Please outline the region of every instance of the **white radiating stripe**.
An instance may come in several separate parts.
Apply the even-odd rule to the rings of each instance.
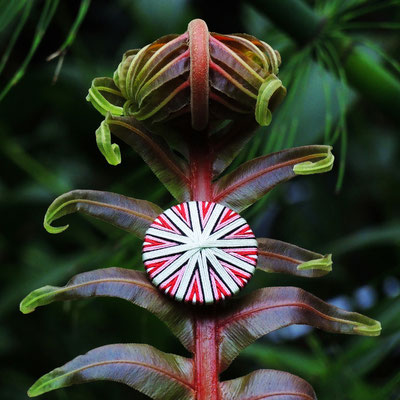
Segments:
[[[178,289],[176,293],[175,298],[180,301],[182,301],[183,300],[187,289],[190,283],[190,280],[197,263],[198,259],[200,255],[200,252],[196,252],[191,258],[186,268],[181,281]]]
[[[243,261],[217,248],[213,248],[212,250],[216,256],[217,255],[220,258],[240,268],[241,268],[250,273],[253,274],[255,270],[254,266]]]
[[[240,248],[253,247],[257,247],[257,242],[255,239],[251,239],[245,238],[247,239],[227,239],[211,240],[207,240],[206,243],[205,247],[212,248],[228,247],[237,248],[240,250]]]
[[[197,248],[197,246],[193,244],[183,244],[181,245],[173,246],[157,250],[147,250],[143,252],[143,261],[145,261],[149,259],[157,258],[167,256],[174,254],[177,254]]]
[[[191,201],[192,202],[188,202],[189,211],[192,223],[195,243],[200,241],[201,230],[201,226],[198,213],[197,202]]]
[[[247,223],[246,222],[243,218],[238,218],[233,222],[227,225],[211,235],[209,237],[210,240],[216,240],[224,236],[230,232],[243,225]]]
[[[205,252],[207,257],[211,263],[217,273],[232,293],[235,293],[239,291],[239,287],[236,283],[228,273],[223,267],[214,255],[210,249],[204,249],[203,251]]]
[[[167,209],[164,213],[171,221],[173,223],[187,236],[193,239],[194,238],[193,233],[190,227],[188,227],[184,221],[178,216],[175,213],[172,209]]]
[[[191,257],[192,257],[196,250],[190,250],[192,251],[188,251],[183,254],[176,260],[172,263],[158,275],[153,279],[153,284],[157,285],[161,283],[178,269]]]
[[[212,229],[216,223],[218,219],[222,213],[224,209],[224,207],[223,206],[219,204],[215,204],[214,208],[212,212],[202,233],[201,237],[203,240],[207,238],[210,234]]]
[[[207,263],[206,255],[204,251],[201,251],[201,257],[199,257],[199,266],[200,278],[202,285],[204,296],[204,300],[206,304],[213,303],[214,298],[213,295],[209,274]]]
[[[151,235],[157,237],[164,238],[162,239],[167,239],[178,242],[188,244],[192,242],[192,240],[186,236],[174,233],[164,231],[164,230],[159,229],[150,227],[147,231],[145,235]]]

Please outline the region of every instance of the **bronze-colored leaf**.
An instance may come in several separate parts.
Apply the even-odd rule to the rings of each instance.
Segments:
[[[57,301],[73,300],[94,297],[114,297],[124,299],[151,312],[167,325],[189,351],[193,351],[193,326],[185,307],[164,296],[149,280],[144,272],[119,268],[105,268],[75,275],[64,287],[46,286],[33,291],[23,299],[20,305],[20,310],[26,314],[32,312],[38,307]]]
[[[240,299],[234,299],[227,305],[227,309],[218,322],[220,348],[219,350],[221,367],[223,371],[241,351],[260,337],[280,328],[295,324],[306,324],[329,332],[351,334],[356,334],[368,336],[376,336],[380,334],[381,327],[379,322],[360,314],[343,310],[325,302],[300,288],[292,287],[272,287],[258,290]]]
[[[294,177],[298,174],[322,173],[331,170],[333,163],[333,158],[330,146],[314,145],[287,149],[248,161],[229,174],[224,176],[215,183],[214,190],[214,201],[222,204],[238,212],[242,211],[267,193],[279,183],[286,181]]]
[[[258,253],[257,268],[267,272],[279,273],[283,273],[306,277],[318,277],[328,274],[332,269],[332,260],[330,254],[324,256],[282,241],[264,238],[258,238]]]
[[[67,229],[69,225],[58,227],[52,227],[52,222],[66,215],[76,212],[80,212],[102,220],[143,238],[148,228],[156,217],[164,211],[160,207],[146,200],[140,200],[109,192],[90,190],[74,190],[57,197],[49,207],[44,218],[44,227],[50,233],[60,233]]]
[[[105,346],[92,350],[85,354],[80,356],[45,375],[35,382],[28,392],[29,397],[34,397],[53,390],[77,384],[102,380],[108,380],[123,383],[139,391],[156,400],[194,400],[195,396],[193,380],[193,366],[190,360],[180,356],[164,353],[151,346],[143,344],[115,344]]]
[[[294,375],[285,372],[273,370],[257,370],[245,376],[231,380],[222,382],[220,385],[222,396],[222,400],[261,400],[270,398],[274,400],[317,400],[314,390],[306,381]]]

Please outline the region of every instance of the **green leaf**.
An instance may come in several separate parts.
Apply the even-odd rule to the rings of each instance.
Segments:
[[[314,390],[306,381],[294,375],[285,372],[273,370],[257,370],[243,377],[223,382],[220,385],[222,396],[222,400],[236,400],[263,399],[272,398],[278,400],[317,400]]]
[[[166,297],[151,283],[144,272],[119,268],[106,268],[76,275],[63,287],[46,286],[33,291],[23,299],[20,305],[20,310],[25,314],[33,312],[36,308],[57,301],[73,300],[94,297],[114,297],[124,299],[151,312],[167,325],[189,351],[193,351],[193,329],[191,320],[187,317],[186,308]]]
[[[96,131],[96,142],[98,147],[100,151],[106,159],[108,163],[115,166],[121,163],[121,155],[119,146],[116,144],[111,144],[111,136],[109,126],[104,120]]]
[[[121,195],[107,192],[90,190],[74,190],[60,196],[52,202],[46,213],[44,219],[44,226],[47,231],[55,234],[60,233],[67,229],[69,225],[58,227],[52,227],[52,222],[64,216],[78,211],[102,220],[136,235],[142,238],[150,225],[157,216],[162,213],[162,209],[156,205],[148,201],[135,199]]]
[[[53,390],[77,384],[102,380],[108,380],[123,383],[139,391],[156,400],[173,400],[177,399],[188,400],[195,399],[195,394],[193,382],[193,365],[190,359],[179,356],[162,352],[149,345],[141,344],[114,344],[96,348],[83,355],[79,356],[71,361],[43,376],[32,385],[28,392],[28,396],[34,397]]]
[[[280,328],[295,324],[306,324],[329,332],[351,334],[356,334],[368,336],[379,336],[382,327],[379,322],[357,313],[343,310],[327,303],[300,288],[290,287],[272,287],[258,290],[240,299],[232,299],[225,312],[218,322],[219,330],[221,370],[224,370],[241,351],[260,337]]]
[[[311,174],[328,172],[332,169],[334,161],[334,157],[331,151],[331,147],[329,147],[327,155],[323,159],[316,162],[311,161],[307,161],[297,164],[293,167],[293,171],[298,175],[307,175]]]
[[[114,117],[108,113],[106,120],[103,123],[107,124],[112,133],[129,145],[136,151],[149,166],[154,173],[175,198],[178,202],[188,201],[190,196],[189,173],[187,162],[177,157],[171,150],[167,143],[162,138],[151,133],[142,124],[132,117]]]
[[[328,171],[326,166],[322,167],[321,164],[315,166],[320,160],[324,161],[328,158],[333,162],[330,146],[313,145],[288,149],[257,158],[244,163],[235,170],[219,179],[214,185],[214,197],[213,201],[220,203],[238,212],[240,212],[248,207],[272,189],[279,183],[286,181],[296,176],[294,169],[295,166],[302,171],[316,169],[314,173]],[[305,166],[306,161],[313,165]]]
[[[123,106],[126,101],[119,89],[115,84],[112,78],[104,77],[96,78],[92,81],[92,85],[86,98],[87,101],[91,102],[94,107],[104,116],[109,112],[114,115],[123,115]]]
[[[259,89],[257,99],[255,112],[255,116],[258,123],[262,126],[267,126],[271,123],[272,119],[272,112],[283,100],[286,95],[286,90],[281,81],[274,74],[270,74],[265,80]]]
[[[277,240],[262,238],[258,238],[258,255],[257,268],[267,272],[279,273],[283,273],[306,277],[319,277],[325,275],[332,270],[332,259],[330,254],[324,256],[320,254],[312,252],[294,245]]]
[[[297,266],[297,270],[299,271],[320,270],[318,271],[330,272],[332,269],[332,256],[333,255],[329,254],[325,256],[320,258],[311,260],[306,262],[304,262]]]

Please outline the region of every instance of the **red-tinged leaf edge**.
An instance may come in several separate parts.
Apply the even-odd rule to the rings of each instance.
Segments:
[[[299,174],[304,174],[321,173],[329,171],[333,165],[334,158],[331,152],[331,146],[315,145],[288,149],[257,158],[249,161],[241,165],[237,169],[221,178],[214,183],[214,192],[213,201],[224,205],[232,209],[237,212],[240,212],[251,205],[277,185],[294,177]]]
[[[109,192],[90,190],[74,190],[57,197],[49,207],[44,218],[44,227],[50,233],[56,234],[65,231],[69,225],[65,225],[60,227],[52,227],[52,222],[68,214],[76,212],[81,212],[88,215],[109,223],[121,229],[123,229],[141,238],[143,238],[148,228],[156,217],[164,211],[160,207],[146,200],[140,200]]]
[[[257,268],[266,272],[290,274],[310,278],[324,276],[332,270],[332,258],[331,253],[325,256],[299,247],[294,245],[277,240],[264,238],[258,238],[258,253]]]
[[[270,398],[274,400],[317,400],[316,394],[310,384],[298,377],[289,373],[275,370],[257,370],[245,376],[227,381],[221,382],[220,386],[221,390],[222,400],[260,400]]]
[[[219,358],[221,363],[221,370],[226,369],[235,357],[246,347],[259,338],[275,330],[294,324],[306,324],[329,332],[349,334],[357,334],[367,336],[379,336],[382,327],[379,322],[360,314],[341,309],[327,303],[300,288],[292,287],[272,287],[258,290],[248,295],[238,299],[233,299],[227,306],[226,311],[222,313],[217,323],[218,327]]]
[[[193,323],[190,318],[185,305],[177,303],[162,294],[150,281],[146,273],[139,271],[120,268],[105,268],[79,274],[75,276],[63,287],[47,286],[34,290],[23,299],[20,305],[21,312],[25,314],[33,312],[37,307],[47,305],[53,302],[98,297],[113,297],[126,300],[151,312],[167,325],[189,351],[193,351]]]
[[[34,397],[53,390],[77,384],[102,380],[108,380],[123,383],[135,389],[156,400],[195,400],[195,394],[193,380],[193,365],[190,359],[179,356],[162,352],[147,344],[115,344],[97,348],[77,357],[71,361],[43,376],[32,385],[28,392],[28,397]]]

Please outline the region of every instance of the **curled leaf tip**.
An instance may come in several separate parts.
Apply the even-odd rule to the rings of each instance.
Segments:
[[[312,260],[305,262],[302,263],[297,266],[297,270],[319,270],[328,271],[328,272],[332,270],[332,256],[333,255],[329,254],[321,258]]]
[[[24,314],[28,314],[34,311],[36,309],[29,306],[29,299],[30,295],[28,295],[21,301],[19,306],[20,312],[22,312]]]
[[[315,162],[311,161],[307,161],[296,164],[293,168],[294,173],[298,175],[306,175],[327,172],[331,170],[333,166],[334,160],[334,156],[332,153],[332,148],[328,145],[326,154],[321,154],[321,157],[325,157]]]
[[[353,330],[356,333],[365,336],[379,336],[382,330],[381,323],[378,321],[371,319],[369,324],[360,324],[354,327]]]
[[[109,112],[115,115],[119,116],[123,115],[123,110],[122,106],[116,105],[121,102],[120,96],[114,93],[118,93],[117,88],[114,83],[112,79],[108,78],[95,78],[92,82],[91,88],[89,90],[86,99],[89,102],[104,116]],[[107,99],[106,96],[111,97],[110,99]],[[112,102],[108,101],[112,99]],[[114,99],[115,96],[117,100]]]
[[[58,234],[63,232],[68,229],[69,225],[69,224],[58,227],[55,227],[51,225],[51,224],[54,219],[53,217],[54,213],[50,212],[51,208],[50,206],[45,215],[43,225],[47,232],[53,234]]]
[[[96,142],[98,147],[100,151],[106,159],[108,163],[115,166],[121,163],[121,155],[119,145],[111,143],[111,136],[110,129],[108,124],[105,119],[96,131]]]
[[[286,90],[281,81],[273,74],[268,76],[260,87],[258,93],[256,104],[255,114],[256,120],[261,126],[267,126],[271,123],[272,117],[272,112],[275,108],[275,107],[281,103],[286,94]]]

